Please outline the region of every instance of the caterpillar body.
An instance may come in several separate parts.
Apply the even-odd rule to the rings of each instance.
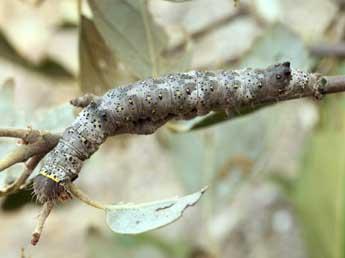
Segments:
[[[83,161],[89,158],[109,136],[126,133],[137,134],[150,134],[169,120],[174,119],[190,119],[196,116],[204,115],[211,111],[225,110],[229,115],[238,108],[254,103],[256,99],[266,97],[275,98],[287,93],[292,90],[301,89],[308,84],[308,74],[290,68],[290,63],[286,62],[261,69],[248,69],[230,71],[208,72],[195,71],[168,75],[154,79],[150,78],[133,84],[112,89],[103,96],[92,102],[82,111],[71,126],[67,128],[57,146],[50,152],[38,176],[34,180],[34,190],[38,200],[42,202],[56,200],[67,193],[64,185],[76,179],[82,167]]]

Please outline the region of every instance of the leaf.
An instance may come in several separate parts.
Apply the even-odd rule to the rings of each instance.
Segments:
[[[114,87],[116,85],[120,85],[131,81],[134,79],[121,66],[117,61],[115,56],[109,48],[95,26],[93,21],[81,15],[81,26],[79,38],[79,51],[80,73],[80,81],[81,91],[89,93],[102,94],[107,90]]]
[[[165,59],[162,55],[163,50],[168,46],[168,38],[165,32],[159,25],[155,23],[147,8],[147,0],[89,0],[90,6],[94,16],[94,21],[97,28],[107,44],[120,61],[139,78],[146,78],[150,76],[157,76],[166,72],[181,71],[185,69],[186,64],[190,57],[184,54],[184,58],[174,59],[170,57]]]
[[[198,192],[191,194],[181,198],[175,198],[167,200],[163,200],[155,202],[145,203],[137,205],[130,204],[124,205],[114,205],[106,207],[106,221],[109,227],[116,233],[129,234],[137,234],[162,227],[175,221],[181,217],[185,209],[197,203],[207,188],[204,188]]]
[[[306,71],[310,69],[313,63],[308,53],[308,50],[300,38],[285,27],[278,24],[269,29],[260,37],[257,40],[253,45],[253,47],[243,58],[240,66],[245,67],[260,68],[265,67],[274,63],[290,60],[294,68],[302,69]],[[174,132],[183,132],[191,130],[199,129],[229,120],[224,112],[215,112],[201,118],[197,118],[190,121],[170,125]],[[268,105],[264,105],[255,108],[247,107],[234,113],[234,117],[240,117],[251,113],[258,110]]]

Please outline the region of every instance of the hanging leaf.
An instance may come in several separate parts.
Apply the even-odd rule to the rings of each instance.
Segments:
[[[198,192],[191,194],[181,198],[176,198],[154,202],[135,205],[131,204],[125,205],[118,205],[108,206],[106,210],[106,221],[109,227],[116,233],[129,234],[137,234],[162,227],[175,221],[181,217],[185,209],[197,203],[207,188],[204,188]]]
[[[133,72],[138,78],[146,78],[150,76],[156,76],[164,73],[168,71],[171,72],[185,70],[189,62],[185,61],[190,59],[189,55],[184,54],[182,58],[174,59],[170,57],[165,59],[162,55],[163,50],[168,46],[168,38],[163,28],[156,24],[148,10],[146,0],[89,0],[90,6],[94,16],[94,21],[97,28],[107,44],[113,52],[125,66]]]

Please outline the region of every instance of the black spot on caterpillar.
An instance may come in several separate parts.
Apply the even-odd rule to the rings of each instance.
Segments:
[[[140,134],[151,134],[170,119],[189,119],[200,115],[204,115],[211,111],[225,110],[228,114],[240,107],[253,103],[256,99],[264,97],[278,97],[297,87],[302,88],[308,83],[308,75],[300,71],[291,69],[289,61],[262,69],[246,69],[230,71],[207,72],[195,71],[168,75],[153,79],[148,79],[110,90],[106,94],[90,104],[82,111],[71,126],[67,128],[58,144],[49,154],[39,174],[34,180],[34,191],[39,201],[57,200],[62,195],[66,196],[67,191],[63,185],[74,180],[78,177],[84,160],[88,159],[109,136],[125,133]]]

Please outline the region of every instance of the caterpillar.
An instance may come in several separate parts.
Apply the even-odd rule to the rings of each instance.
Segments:
[[[77,178],[82,167],[83,162],[91,156],[106,139],[107,137],[125,133],[136,134],[151,134],[170,119],[189,119],[206,114],[212,111],[224,111],[230,116],[238,108],[255,103],[257,99],[279,97],[292,91],[301,90],[307,85],[310,79],[308,74],[291,68],[289,62],[285,62],[262,69],[252,69],[248,68],[240,70],[208,72],[194,71],[167,75],[157,78],[151,78],[128,85],[112,89],[103,96],[98,98],[83,109],[71,126],[65,130],[62,137],[56,147],[49,153],[39,173],[34,179],[34,192],[40,202],[53,201],[69,195],[65,185]]]

